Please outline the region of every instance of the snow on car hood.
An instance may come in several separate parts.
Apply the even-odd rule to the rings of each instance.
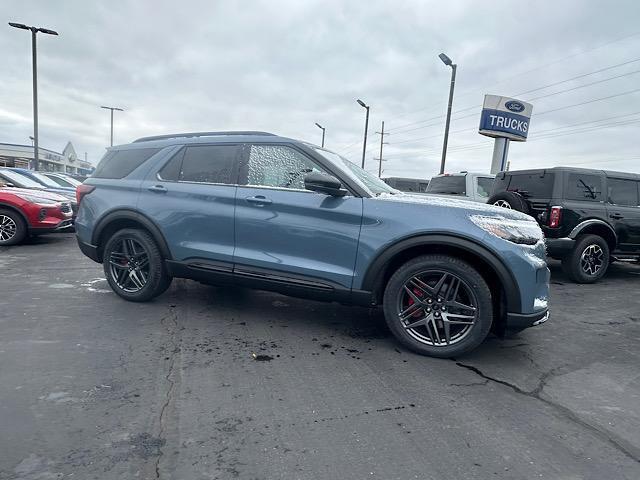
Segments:
[[[414,195],[402,193],[395,194],[383,193],[373,199],[377,200],[406,203],[434,207],[454,209],[458,211],[464,210],[475,215],[481,214],[487,216],[495,216],[507,219],[536,221],[532,217],[523,213],[518,211],[481,203],[447,197]]]
[[[0,187],[0,192],[21,195],[19,194],[35,197],[61,202],[69,202],[69,199],[57,193],[53,193],[38,189],[27,189],[12,187]]]

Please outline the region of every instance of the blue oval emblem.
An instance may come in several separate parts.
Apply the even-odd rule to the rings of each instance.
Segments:
[[[509,101],[505,103],[506,108],[511,111],[516,113],[521,112],[525,109],[525,107],[522,103],[515,101]]]

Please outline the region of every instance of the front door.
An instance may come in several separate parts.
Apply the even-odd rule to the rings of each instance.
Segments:
[[[264,145],[247,145],[239,182],[246,184],[238,186],[236,212],[236,240],[235,261],[237,274],[251,274],[252,270],[258,269],[262,275],[272,272],[275,276],[284,280],[288,276],[319,281],[349,289],[352,282],[362,216],[362,199],[348,194],[341,198],[304,190],[304,176],[311,171],[327,172],[318,162],[291,146],[270,144]]]
[[[614,227],[618,237],[619,249],[623,252],[636,252],[640,247],[640,207],[639,188],[640,182],[629,179],[607,177],[607,184],[608,196],[607,211],[610,221]]]

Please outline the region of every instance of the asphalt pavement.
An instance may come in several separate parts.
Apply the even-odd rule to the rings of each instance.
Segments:
[[[395,342],[385,325],[381,311],[290,298],[272,293],[207,286],[178,279],[164,295],[147,304],[128,303],[109,291],[101,267],[79,253],[72,233],[33,239],[26,245],[0,249],[0,479],[417,479],[640,479],[640,265],[614,264],[606,278],[596,285],[569,284],[556,263],[552,264],[552,317],[546,324],[505,340],[490,337],[476,352],[454,360],[433,359],[410,353]]]

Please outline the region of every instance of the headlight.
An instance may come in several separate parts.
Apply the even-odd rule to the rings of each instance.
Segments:
[[[43,206],[52,206],[57,204],[60,202],[46,198],[25,194],[22,193],[18,194],[15,193],[13,194],[31,203]]]
[[[472,222],[489,233],[503,239],[517,244],[534,245],[543,239],[543,234],[541,229],[534,220],[519,220],[502,217],[493,217],[476,215],[471,217]]]

